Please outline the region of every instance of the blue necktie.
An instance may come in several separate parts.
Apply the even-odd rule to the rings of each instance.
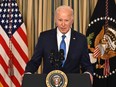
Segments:
[[[63,67],[66,57],[66,45],[65,40],[64,40],[66,36],[64,35],[62,35],[62,40],[60,44],[60,49],[63,49],[64,51],[64,60],[62,65]]]

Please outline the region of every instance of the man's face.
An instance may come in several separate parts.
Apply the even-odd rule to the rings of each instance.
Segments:
[[[65,34],[66,33],[69,31],[72,25],[73,21],[73,17],[70,11],[66,9],[63,9],[58,11],[56,16],[55,17],[55,21],[57,26],[61,33]]]

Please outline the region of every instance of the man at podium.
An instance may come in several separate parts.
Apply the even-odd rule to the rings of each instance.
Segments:
[[[29,73],[34,74],[38,69],[42,61],[42,57],[43,59],[43,73],[47,74],[53,70],[58,69],[64,72],[65,73],[80,73],[80,66],[81,68],[82,73],[86,73],[90,75],[91,82],[92,80],[92,76],[93,70],[92,66],[90,62],[89,53],[88,55],[87,41],[85,36],[78,32],[73,29],[72,26],[74,19],[73,9],[71,7],[63,5],[58,7],[55,12],[55,18],[56,28],[40,33],[40,36],[39,36],[37,45],[36,45],[34,53],[31,59],[27,64],[25,71],[25,73]]]

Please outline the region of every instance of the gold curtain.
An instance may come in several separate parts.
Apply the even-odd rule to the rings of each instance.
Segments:
[[[22,13],[23,19],[27,29],[28,39],[29,55],[29,57],[30,59],[34,51],[34,48],[37,42],[39,34],[40,34],[40,32],[48,30],[55,27],[54,18],[54,12],[57,7],[61,5],[67,5],[71,6],[74,10],[74,23],[72,27],[79,32],[83,33],[84,35],[86,32],[86,30],[91,16],[97,2],[97,0],[17,0],[18,5],[21,13]],[[41,68],[40,67],[39,72],[41,72]]]

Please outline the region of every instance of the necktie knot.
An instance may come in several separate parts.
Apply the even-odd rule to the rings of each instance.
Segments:
[[[66,36],[64,35],[62,35],[62,40],[64,40]]]

